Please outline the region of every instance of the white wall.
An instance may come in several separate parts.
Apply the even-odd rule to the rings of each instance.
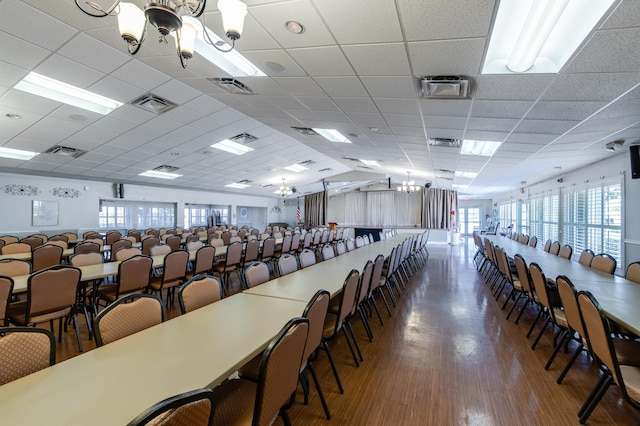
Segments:
[[[37,231],[49,234],[70,230],[74,231],[98,228],[99,199],[114,199],[114,187],[112,183],[14,174],[0,173],[0,234],[31,234]],[[124,200],[163,202],[177,203],[177,225],[181,227],[184,222],[184,203],[213,204],[231,205],[232,223],[237,222],[237,206],[256,207],[267,208],[267,222],[280,221],[279,215],[270,213],[271,208],[277,205],[279,200],[275,198],[246,195],[194,191],[175,188],[165,188],[124,184]],[[45,201],[57,201],[59,208],[59,220],[57,225],[36,227],[32,225],[32,200]],[[37,189],[37,195],[11,195],[6,188],[13,185],[28,185]],[[67,188],[80,193],[78,198],[64,198],[56,196],[51,192],[56,188]]]

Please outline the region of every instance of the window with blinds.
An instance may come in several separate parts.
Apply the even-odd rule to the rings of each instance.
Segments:
[[[175,227],[176,221],[176,203],[163,203],[135,201],[105,200],[100,200],[99,224],[99,228],[108,229],[114,228],[129,229],[162,228],[160,227],[170,228]]]
[[[579,253],[587,248],[593,250],[596,254],[602,252],[607,253],[614,257],[620,265],[621,259],[622,212],[621,195],[621,183],[617,181],[602,182],[595,186],[586,186],[578,188],[573,188],[569,191],[564,193],[563,200],[563,243],[572,245],[575,253]]]
[[[544,242],[548,240],[555,241],[559,239],[559,194],[544,194],[531,199],[529,202],[529,222],[530,236],[537,236],[539,240]]]

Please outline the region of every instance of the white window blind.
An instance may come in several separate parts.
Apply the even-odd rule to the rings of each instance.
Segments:
[[[537,236],[540,240],[544,242],[548,240],[554,241],[558,240],[559,222],[559,195],[550,193],[537,196],[529,201],[529,220],[530,236]]]

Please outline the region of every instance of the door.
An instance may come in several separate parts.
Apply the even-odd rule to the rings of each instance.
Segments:
[[[459,209],[459,218],[458,216],[460,233],[464,235],[470,235],[474,230],[480,228],[480,208],[476,207],[463,207]]]

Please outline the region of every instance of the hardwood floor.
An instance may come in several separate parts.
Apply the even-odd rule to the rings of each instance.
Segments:
[[[375,339],[370,343],[359,320],[353,322],[364,360],[357,368],[342,337],[330,345],[346,393],[340,394],[324,352],[314,364],[332,415],[331,420],[326,420],[313,384],[308,406],[302,405],[302,391],[298,392],[294,406],[289,411],[292,423],[300,425],[578,425],[577,412],[598,378],[598,371],[586,354],[581,354],[561,386],[555,380],[569,357],[561,352],[548,372],[543,369],[552,349],[551,332],[545,333],[536,350],[529,349],[533,340],[525,336],[533,318],[533,310],[526,312],[518,325],[506,320],[506,313],[493,298],[472,264],[473,241],[463,239],[461,245],[454,247],[439,245],[429,246],[430,255],[426,267],[414,275],[389,319],[381,304],[384,326],[380,325],[375,315],[370,321]],[[588,425],[634,425],[640,423],[640,413],[627,404],[616,387],[612,385],[589,419]],[[58,361],[77,355],[74,332],[68,331],[58,351]],[[83,328],[83,345],[92,347]],[[169,317],[177,315],[177,309],[170,309]]]

